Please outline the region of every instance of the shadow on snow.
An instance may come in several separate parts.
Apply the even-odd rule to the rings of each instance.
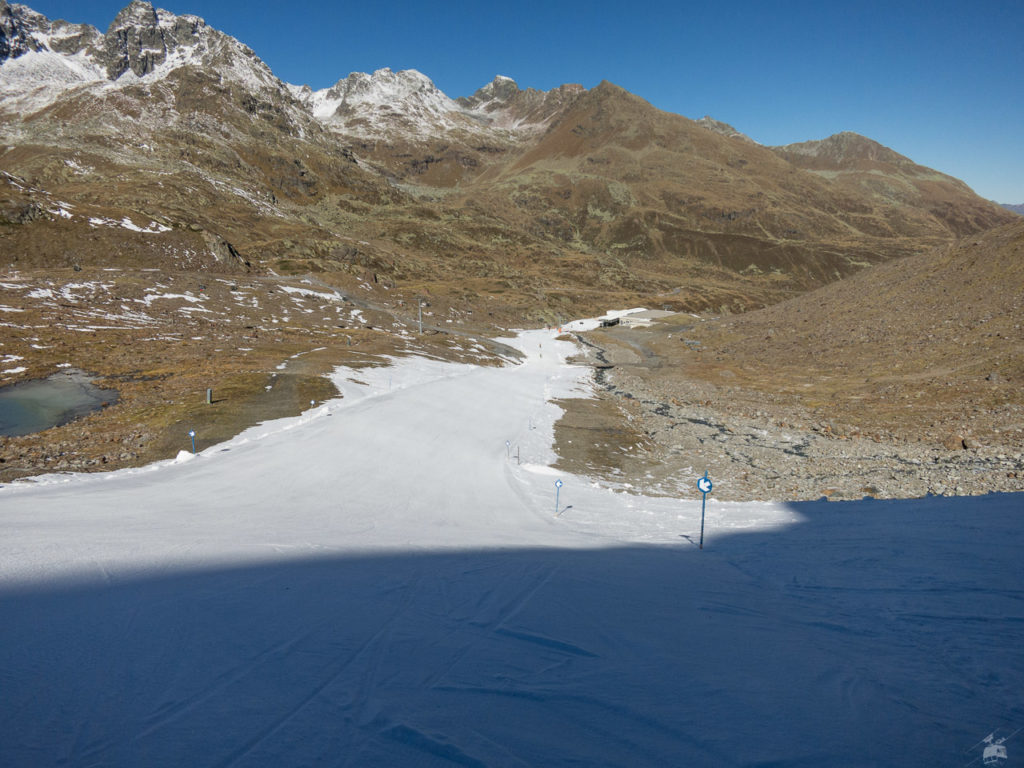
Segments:
[[[1024,571],[1021,553],[1024,494],[955,499],[794,504],[805,522],[784,529],[709,536],[703,553],[691,545],[571,550],[546,548],[340,556],[167,574],[100,583],[0,590],[0,763],[7,766],[354,765],[753,765],[798,766],[964,765],[963,750],[1000,724],[1024,722]]]

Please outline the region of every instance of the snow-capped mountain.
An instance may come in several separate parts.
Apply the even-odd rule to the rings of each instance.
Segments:
[[[25,6],[0,0],[0,111],[14,118],[28,116],[65,98],[89,93],[106,94],[134,86],[152,86],[184,68],[215,74],[218,81],[276,101],[296,125],[303,122],[296,113],[314,119],[333,132],[360,138],[429,140],[442,134],[488,136],[500,141],[542,129],[560,109],[584,91],[581,86],[564,86],[549,93],[520,89],[511,78],[498,77],[471,97],[454,100],[442,92],[427,76],[413,69],[395,72],[385,67],[370,74],[355,71],[329,88],[319,90],[282,83],[248,46],[210,27],[199,16],[174,14],[142,0],[134,0],[117,15],[104,33],[89,25],[50,20]]]
[[[24,6],[10,5],[4,0],[0,0],[0,94],[3,112],[24,113],[53,102],[64,90],[85,83],[94,83],[106,79],[101,61],[103,36],[98,30],[86,24],[72,24],[62,21],[52,22],[44,16]]]
[[[12,116],[26,116],[52,105],[64,97],[81,95],[87,90],[97,94],[107,94],[133,86],[152,86],[184,67],[217,73],[217,79],[268,95],[279,95],[285,86],[247,46],[209,26],[199,16],[175,14],[154,8],[149,2],[134,0],[117,15],[104,34],[92,26],[51,20],[25,6],[0,1],[0,111]]]
[[[370,74],[355,71],[329,88],[315,91],[306,86],[289,86],[290,92],[309,109],[312,115],[333,130],[366,138],[394,137],[398,135],[431,139],[442,133],[496,134],[508,139],[542,130],[558,112],[585,90],[580,85],[568,85],[546,92],[531,89],[521,90],[512,78],[498,76],[472,96],[453,99],[442,92],[426,75],[411,69],[397,72],[385,67]]]
[[[468,97],[449,98],[425,74],[413,69],[395,72],[386,67],[370,74],[355,71],[328,88],[318,90],[281,82],[248,46],[208,26],[201,17],[158,9],[144,0],[132,0],[102,33],[91,25],[53,21],[25,6],[0,0],[0,111],[13,117],[28,115],[87,89],[103,94],[133,86],[152,86],[183,67],[216,74],[218,81],[272,97],[297,125],[303,121],[296,112],[315,120],[334,133],[364,139],[427,141],[443,135],[485,138],[502,143],[539,134],[586,91],[581,84],[567,84],[549,91],[521,89],[513,79],[500,75]],[[747,138],[724,123],[705,118],[699,124],[724,135]]]
[[[330,88],[313,91],[307,86],[289,86],[289,91],[308,108],[313,116],[333,129],[365,137],[384,137],[397,131],[426,138],[437,134],[439,130],[470,129],[472,125],[455,102],[439,90],[429,78],[414,69],[394,72],[387,67],[370,74],[355,72],[340,80]]]

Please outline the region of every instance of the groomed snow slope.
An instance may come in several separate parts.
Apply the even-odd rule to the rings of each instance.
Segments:
[[[628,496],[552,470],[551,428],[559,410],[546,399],[587,390],[582,371],[564,363],[572,348],[546,331],[518,337],[527,362],[501,370],[406,359],[390,367],[337,373],[345,397],[290,420],[270,423],[189,459],[105,475],[58,477],[0,488],[0,765],[132,766],[431,765],[804,766],[963,765],[965,750],[999,725],[1024,723],[1023,496],[782,505],[709,503],[705,550],[698,550],[700,502]],[[564,480],[556,515],[554,479]]]

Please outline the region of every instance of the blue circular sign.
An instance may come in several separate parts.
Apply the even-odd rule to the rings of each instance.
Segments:
[[[710,493],[712,489],[712,482],[706,476],[698,479],[697,486],[700,491],[705,494]]]
[[[556,488],[561,488],[563,484],[561,480],[559,479],[555,481]]]

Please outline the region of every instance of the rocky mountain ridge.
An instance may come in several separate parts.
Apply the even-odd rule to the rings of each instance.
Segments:
[[[785,147],[764,147],[710,116],[696,122],[665,112],[607,82],[590,89],[571,84],[542,93],[500,76],[470,96],[452,100],[417,71],[353,73],[323,91],[285,84],[246,46],[190,15],[176,15],[136,0],[119,13],[106,31],[47,19],[25,7],[0,0],[0,139],[3,170],[69,204],[98,206],[95,218],[152,218],[180,230],[197,227],[232,245],[254,269],[304,269],[337,273],[369,268],[388,281],[430,282],[436,290],[456,276],[472,277],[520,310],[540,302],[548,313],[590,304],[594,291],[659,296],[659,302],[681,308],[745,309],[833,280],[864,266],[920,250],[1002,222],[1009,214],[979,198],[959,181],[922,167],[871,140],[850,133]],[[17,233],[30,262],[57,222],[45,216]],[[558,299],[554,308],[542,297],[553,276]],[[338,248],[340,233],[361,245]]]

